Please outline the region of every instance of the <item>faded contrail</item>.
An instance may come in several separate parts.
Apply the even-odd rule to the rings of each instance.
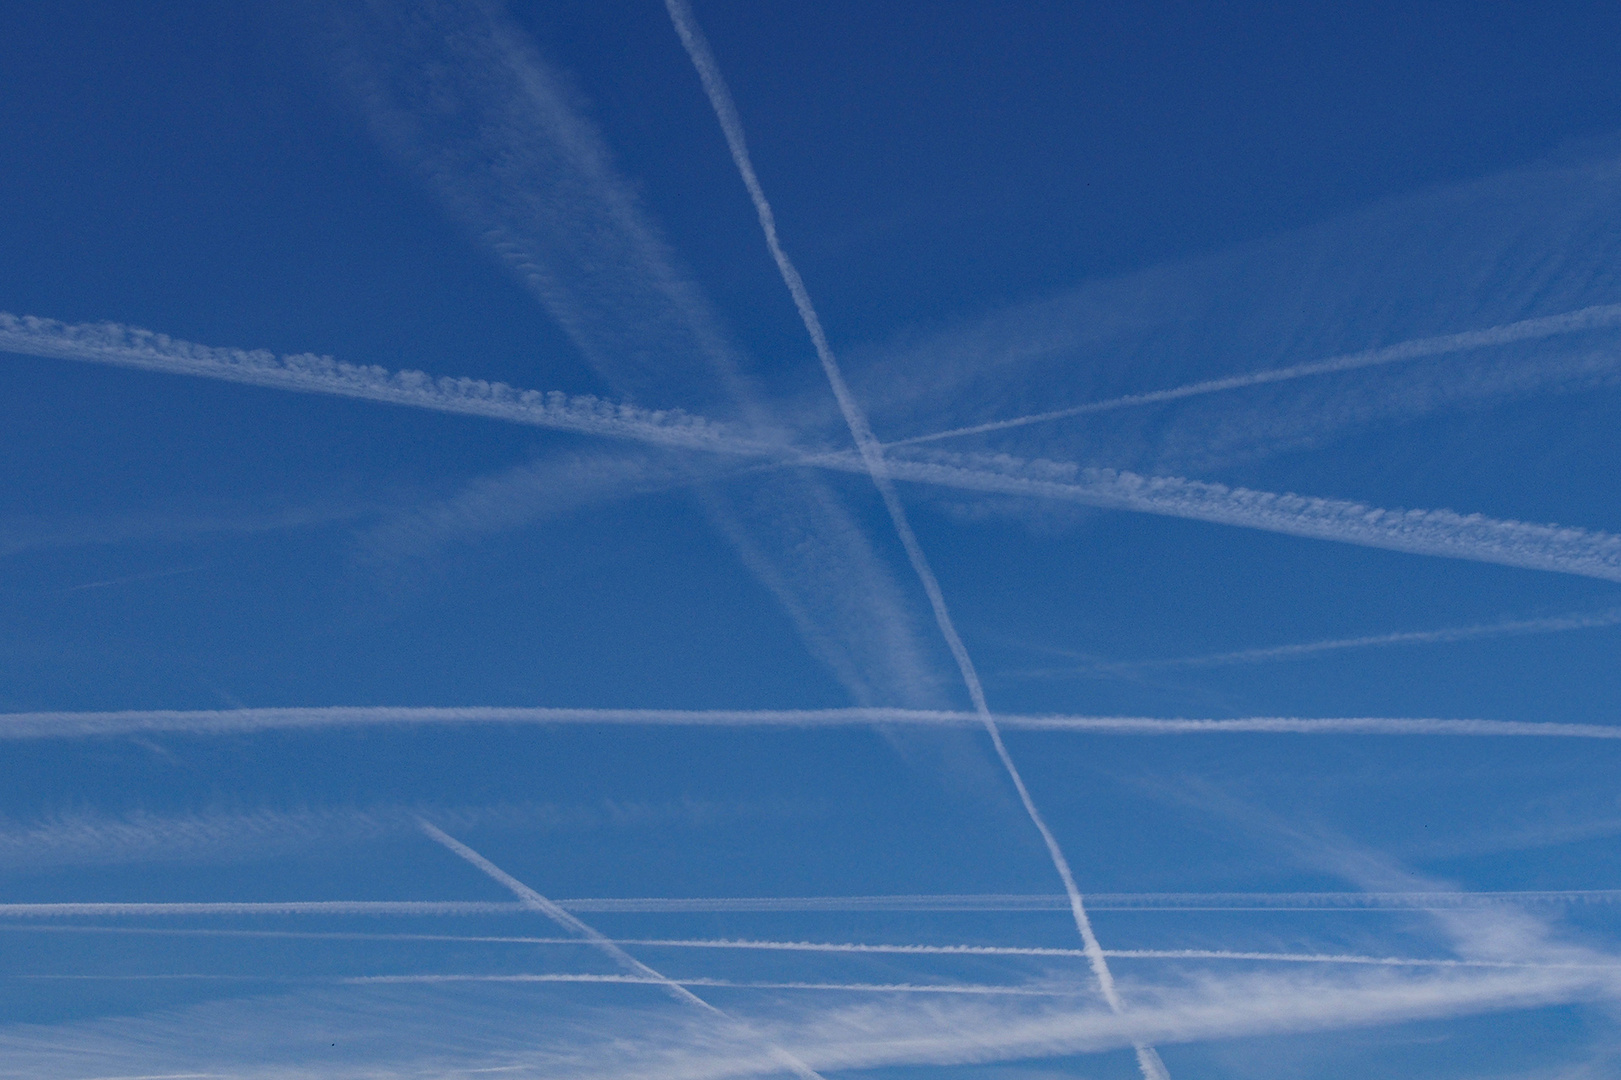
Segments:
[[[928,597],[936,622],[957,664],[970,697],[997,754],[1014,785],[1026,811],[1041,836],[1071,902],[1072,913],[1102,993],[1112,1011],[1119,1015],[1124,1009],[1105,958],[1088,919],[1080,892],[1061,848],[1030,795],[991,714],[974,664],[955,628],[936,577],[912,529],[886,467],[883,450],[858,402],[849,390],[801,276],[780,244],[772,209],[752,165],[739,115],[708,43],[685,0],[666,0],[666,7],[717,116],[732,157],[757,212],[767,245],[794,302],[865,466],[880,495],[913,568]],[[1145,1080],[1169,1080],[1169,1075],[1153,1047],[1139,1043],[1135,1049]]]
[[[299,392],[328,394],[446,412],[474,415],[552,429],[631,439],[675,447],[707,449],[724,440],[727,453],[772,453],[767,446],[727,434],[722,425],[676,410],[656,411],[590,397],[515,389],[503,383],[466,378],[434,378],[424,373],[354,365],[307,353],[279,357],[268,351],[209,347],[114,323],[68,325],[54,320],[0,312],[0,350],[43,357],[86,361],[209,378]]]
[[[214,710],[136,710],[109,712],[49,712],[0,714],[0,740],[99,737],[164,732],[199,735],[235,735],[274,730],[341,727],[512,724],[543,726],[610,725],[745,728],[816,728],[885,725],[936,727],[982,726],[979,712],[868,707],[810,710],[712,710],[485,707],[339,707],[218,709]],[[1621,725],[1480,719],[1362,717],[1327,718],[1255,717],[1226,719],[1018,714],[993,714],[998,727],[1037,731],[1143,736],[1243,734],[1368,735],[1621,739]]]
[[[1287,367],[1198,382],[1164,390],[1123,396],[1071,407],[896,440],[885,445],[897,447],[990,432],[1069,417],[1159,403],[1235,389],[1357,369],[1461,351],[1621,325],[1621,303],[1593,306],[1567,313],[1518,321],[1480,330],[1416,339],[1389,346]]]
[[[632,956],[611,940],[554,902],[499,868],[485,857],[424,819],[418,819],[424,833],[514,893],[524,907],[543,914],[585,942],[595,946],[628,971],[631,977],[659,985],[677,1000],[696,1007],[722,1020],[727,1027],[755,1042],[763,1041],[748,1026]],[[821,1075],[787,1050],[765,1040],[765,1046],[778,1063],[804,1080],[826,1080]]]
[[[1505,636],[1516,636],[1610,627],[1621,624],[1621,607],[1595,613],[1512,620],[1426,631],[1410,631],[1242,650],[1207,655],[1122,663],[1114,666],[1131,668],[1144,667],[1216,666],[1286,660],[1339,650],[1420,644],[1449,643]]]
[[[874,442],[863,452],[806,453],[791,447],[742,439],[720,424],[684,413],[651,411],[592,398],[511,388],[474,379],[431,378],[425,374],[356,366],[307,355],[278,358],[267,352],[213,348],[109,323],[70,326],[51,320],[0,314],[0,349],[40,356],[106,362],[305,392],[331,394],[753,459],[772,467],[792,465],[871,475],[866,454],[876,453],[891,496],[893,480],[1010,496],[1055,499],[1104,508],[1156,514],[1364,546],[1621,581],[1621,538],[1609,533],[1460,514],[1450,510],[1388,510],[1349,501],[1256,491],[1174,477],[1153,477],[1062,462],[1022,460],[1005,455],[935,455],[925,459],[884,455]]]
[[[508,914],[524,910],[520,904],[447,901],[285,901],[281,902],[94,902],[12,903],[0,904],[0,916],[19,917],[115,917],[220,915],[229,916],[315,915],[320,916],[427,916]]]
[[[903,944],[720,939],[613,938],[613,943],[622,947],[847,954],[1061,958],[1086,959],[1084,949],[1031,946]],[[417,942],[517,945],[578,945],[580,939],[518,935],[487,935],[320,931],[254,930],[186,927],[171,928],[32,924],[0,924],[0,931],[33,931],[143,935],[256,938],[299,940]],[[1471,967],[1516,968],[1616,966],[1545,962],[1378,956],[1365,954],[1311,953],[1190,949],[1105,949],[1110,958],[1172,960],[1210,960],[1418,967]],[[558,901],[559,906],[580,911],[579,902]],[[1051,897],[1062,910],[1067,904],[1067,897]],[[1090,910],[1107,910],[1093,898]]]
[[[1091,910],[1132,911],[1446,911],[1496,907],[1621,905],[1621,889],[1472,892],[1442,891],[1245,893],[1097,893],[1088,898]],[[1063,894],[942,894],[869,896],[644,898],[580,898],[552,901],[567,912],[610,913],[897,912],[1067,912],[1069,899]],[[448,901],[310,901],[230,902],[89,902],[0,903],[0,918],[46,919],[96,917],[279,916],[472,916],[507,915],[533,910],[520,903]],[[484,939],[457,936],[455,940],[527,941],[542,942],[562,939],[491,937]],[[622,945],[677,944],[672,941],[618,941]],[[148,932],[148,928],[116,928],[128,932]],[[1059,950],[1052,955],[1073,955],[1076,950]],[[274,931],[229,931],[246,935]],[[435,935],[404,935],[432,940]]]

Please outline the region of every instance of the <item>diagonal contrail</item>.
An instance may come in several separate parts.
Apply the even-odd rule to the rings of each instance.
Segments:
[[[1090,506],[1188,519],[1369,547],[1621,581],[1621,537],[1604,532],[1499,519],[1447,510],[1395,510],[1344,500],[1259,491],[1168,476],[1152,476],[1054,461],[1026,461],[1007,455],[932,454],[928,459],[881,454],[877,462],[888,480],[992,494],[1068,501]],[[115,364],[311,393],[330,394],[743,458],[749,469],[806,466],[872,476],[867,454],[847,451],[811,453],[783,443],[747,438],[725,425],[677,411],[654,411],[593,398],[517,389],[473,379],[433,378],[420,372],[356,366],[306,354],[278,357],[268,352],[213,348],[111,323],[73,325],[0,313],[0,350],[38,356]]]
[[[911,526],[887,470],[883,450],[864,413],[847,386],[801,276],[780,244],[773,213],[751,162],[740,118],[708,43],[685,0],[666,0],[666,7],[717,116],[732,157],[757,212],[767,246],[794,301],[866,469],[882,499],[911,564],[928,598],[939,629],[960,669],[965,686],[984,727],[1031,820],[1039,832],[1070,900],[1072,913],[1102,993],[1112,1011],[1121,1013],[1124,1008],[1066,857],[1031,796],[990,712],[975,666],[952,621],[943,593]],[[1169,1080],[1168,1073],[1155,1050],[1143,1042],[1135,1046],[1144,1080]]]
[[[1049,411],[906,438],[885,445],[895,447],[992,432],[1064,418],[1166,402],[1218,392],[1376,366],[1473,349],[1621,325],[1621,304],[1606,304],[1550,316],[1527,319],[1479,330],[1415,339],[1388,346],[1280,368],[1203,381],[1167,389],[1123,396]]]
[[[424,833],[514,893],[524,907],[541,913],[578,937],[600,949],[635,978],[661,987],[677,1000],[696,1007],[720,1019],[735,1032],[757,1042],[762,1042],[761,1036],[737,1019],[695,994],[685,986],[636,959],[613,941],[554,902],[504,871],[477,852],[424,819],[418,819]],[[775,1060],[787,1070],[804,1080],[826,1080],[821,1075],[787,1050],[767,1041],[765,1045]]]

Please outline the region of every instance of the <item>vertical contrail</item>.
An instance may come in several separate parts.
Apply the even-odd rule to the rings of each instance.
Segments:
[[[1029,816],[1041,836],[1065,888],[1090,966],[1111,1010],[1119,1014],[1124,1009],[1105,957],[1089,921],[1077,884],[1061,848],[1033,800],[991,714],[976,669],[952,621],[941,588],[912,529],[888,473],[880,443],[846,383],[802,279],[779,242],[774,215],[750,159],[739,115],[709,46],[686,0],[665,0],[673,25],[696,69],[718,119],[735,164],[757,212],[768,247],[800,315],[864,463],[884,503],[911,564],[928,597],[936,622],[957,664],[976,711]],[[1135,1048],[1145,1080],[1170,1080],[1156,1050],[1144,1043]]]
[[[565,929],[600,949],[630,973],[660,986],[677,1000],[694,1006],[724,1021],[727,1026],[757,1042],[762,1038],[737,1019],[695,994],[691,990],[636,959],[613,941],[554,902],[504,871],[477,852],[424,819],[419,819],[420,826],[427,835],[514,893],[525,907],[543,914]],[[772,1057],[784,1068],[804,1080],[826,1080],[822,1076],[787,1050],[767,1042]]]

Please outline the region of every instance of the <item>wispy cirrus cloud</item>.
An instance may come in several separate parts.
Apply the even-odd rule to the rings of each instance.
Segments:
[[[78,1077],[98,1060],[157,1071],[193,1069],[242,1079],[281,1076],[314,1053],[328,1030],[347,1034],[340,1052],[322,1058],[324,1075],[415,1077],[497,1068],[584,1080],[633,1074],[716,1080],[771,1071],[775,1059],[756,1042],[722,1032],[696,1012],[634,1004],[568,1005],[536,983],[362,986],[188,1008],[171,1015],[58,1025],[46,1031],[0,1030],[1,1076]],[[1311,969],[1223,976],[1203,971],[1165,989],[1129,984],[1133,1007],[1125,1014],[1025,995],[940,995],[921,1002],[918,995],[875,992],[854,1004],[801,997],[753,998],[740,1018],[818,1070],[974,1064],[1128,1050],[1135,1041],[1192,1044],[1263,1035],[1297,1034],[1610,1000],[1616,990],[1613,973],[1573,969],[1461,969],[1426,973],[1389,969]],[[524,1036],[537,1007],[547,1009],[552,1037],[543,1046]]]
[[[1621,246],[1620,158],[1613,141],[1482,178],[1392,199],[1289,234],[1105,279],[851,350],[850,377],[886,440],[926,439],[943,430],[981,429],[979,444],[1026,456],[1074,457],[1118,468],[1159,472],[1206,471],[1286,450],[1313,447],[1354,427],[1546,393],[1615,385],[1621,376],[1611,315],[1620,296],[1611,267]],[[830,411],[807,401],[806,422],[832,427]],[[1083,425],[1056,418],[1071,412],[1092,414]],[[1056,422],[1029,426],[1022,418],[1051,416]]]
[[[443,205],[533,293],[608,385],[627,397],[719,412],[764,443],[781,442],[783,427],[752,384],[746,359],[657,228],[573,90],[516,25],[490,5],[468,0],[424,0],[404,6],[361,1],[333,10],[338,63],[376,134],[424,179]],[[759,482],[700,486],[698,495],[750,571],[778,598],[809,647],[862,703],[937,704],[931,652],[918,637],[908,600],[840,497],[814,474],[789,470]]]

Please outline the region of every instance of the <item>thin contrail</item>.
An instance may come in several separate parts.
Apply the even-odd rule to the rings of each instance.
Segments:
[[[1090,910],[1127,911],[1445,911],[1536,905],[1614,906],[1621,903],[1621,889],[1590,890],[1341,892],[1095,893],[1088,900]],[[972,912],[1057,912],[1070,910],[1066,894],[938,894],[906,895],[789,897],[575,898],[552,901],[558,908],[575,913],[656,913],[898,912],[921,913]],[[378,916],[427,917],[509,915],[532,910],[521,903],[449,901],[295,901],[261,902],[226,901],[222,902],[74,902],[0,903],[0,918],[39,919],[101,917]],[[564,940],[491,936],[490,941],[559,941]],[[649,939],[617,943],[646,945],[678,943]],[[149,932],[149,928],[116,928],[128,932]],[[232,934],[281,933],[231,930]],[[1077,950],[1059,950],[1052,955],[1072,955]],[[403,935],[431,940],[436,935]],[[453,940],[481,940],[456,935]]]
[[[728,1028],[754,1042],[762,1042],[777,1062],[803,1080],[826,1080],[821,1075],[790,1052],[760,1037],[742,1022],[635,958],[601,933],[537,891],[507,873],[477,852],[424,819],[418,819],[425,834],[512,892],[524,907],[543,914],[584,942],[595,946],[627,971],[631,977],[659,985],[678,1001],[694,1006],[720,1019]]]
[[[1207,655],[1128,663],[1120,666],[1140,667],[1214,666],[1286,660],[1339,650],[1420,644],[1450,643],[1496,637],[1527,635],[1609,627],[1621,624],[1621,607],[1600,612],[1514,620],[1425,631],[1411,631],[1234,651]]]
[[[1032,946],[828,942],[730,939],[613,938],[620,947],[807,953],[1086,959],[1084,949]],[[173,928],[31,924],[0,924],[0,931],[251,938],[287,940],[419,942],[466,944],[534,945],[579,945],[579,938],[533,936],[225,929],[189,927]],[[1587,967],[1596,965],[1538,962],[1347,954],[1193,949],[1106,949],[1108,958],[1168,960],[1211,960],[1416,967]],[[578,911],[576,902],[559,901],[559,905]],[[1067,905],[1066,897],[1051,898]],[[1090,910],[1103,909],[1094,901]]]
[[[200,916],[204,915],[252,916],[314,915],[319,916],[435,916],[509,914],[525,910],[520,904],[452,901],[289,901],[255,902],[228,901],[224,902],[65,902],[0,904],[0,916],[33,918],[88,917]]]
[[[494,725],[700,727],[780,729],[883,726],[982,727],[985,718],[978,712],[867,707],[801,710],[781,709],[747,710],[605,709],[584,708],[335,706],[214,710],[134,710],[107,712],[47,712],[0,714],[0,740],[101,737],[161,733],[228,736],[289,729]],[[1168,718],[1050,714],[992,714],[998,728],[1129,736],[1281,734],[1621,739],[1621,724],[1606,724],[1455,718],[1330,717]]]
[[[684,978],[679,980],[628,975],[559,973],[470,974],[449,973],[445,974],[412,974],[345,977],[341,982],[354,984],[493,982],[498,983],[548,983],[625,984],[634,985],[823,991],[873,993],[960,994],[982,996],[1072,997],[1091,991],[1080,988],[1007,986],[991,984],[927,984],[893,983],[888,984],[788,981],[749,981],[707,977]]]
[[[793,300],[866,468],[882,499],[909,560],[928,597],[936,622],[957,664],[970,697],[997,754],[1014,785],[1026,811],[1041,836],[1071,902],[1072,913],[1103,996],[1114,1013],[1122,1013],[1123,1006],[1065,855],[1028,791],[991,714],[974,664],[952,621],[941,588],[913,530],[887,470],[883,450],[864,413],[847,386],[804,282],[779,241],[773,212],[751,162],[740,117],[708,43],[685,0],[666,0],[666,7],[717,116],[732,157],[757,212],[767,245]],[[1144,1080],[1169,1080],[1169,1075],[1154,1048],[1140,1043],[1135,1047]]]
[[[620,947],[828,954],[851,954],[1086,959],[1084,949],[1050,947],[955,944],[951,945],[716,939],[613,938]],[[464,944],[534,945],[579,945],[579,938],[508,935],[477,935],[296,931],[19,924],[0,924],[0,930],[278,939],[283,940],[421,942]],[[1525,961],[1509,961],[1351,954],[1192,949],[1105,949],[1109,958],[1164,960],[1203,960],[1375,966],[1518,968],[1614,966]],[[732,985],[802,987],[807,984],[726,983]],[[682,980],[684,985],[696,985],[695,980]]]
[[[1621,304],[1598,305],[1556,315],[1527,319],[1479,330],[1416,339],[1389,346],[1286,367],[1209,380],[1163,390],[1123,396],[1045,412],[900,439],[885,445],[897,447],[996,431],[1058,419],[1164,402],[1229,390],[1393,363],[1402,361],[1612,326],[1621,324]]]
[[[883,472],[887,507],[895,480],[991,494],[1061,500],[1102,508],[1155,514],[1364,546],[1621,581],[1621,537],[1603,532],[1498,519],[1448,510],[1390,510],[1350,501],[1250,490],[1174,477],[1155,477],[1052,461],[1027,461],[1004,455],[935,455],[927,459],[885,455],[874,440],[861,452],[816,453],[742,438],[721,424],[677,411],[659,412],[593,398],[518,389],[467,378],[432,378],[424,374],[355,366],[309,355],[277,358],[269,352],[213,348],[109,323],[69,326],[51,320],[0,314],[0,349],[48,357],[106,362],[305,392],[337,395],[745,458],[767,467],[807,466],[870,476],[873,454]]]

